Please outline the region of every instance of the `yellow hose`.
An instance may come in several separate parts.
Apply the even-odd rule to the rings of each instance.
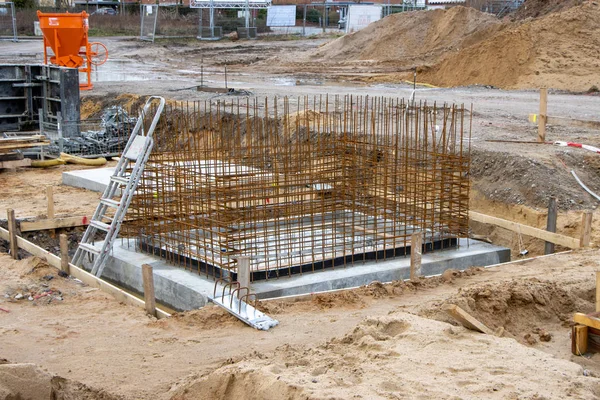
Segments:
[[[66,164],[66,161],[65,161],[60,158],[56,158],[58,159],[38,160],[32,160],[31,165],[31,167],[35,167],[44,168],[49,167]]]
[[[64,160],[68,163],[90,166],[101,166],[106,164],[107,160],[102,157],[94,159],[88,159],[63,153],[61,153],[60,158]]]

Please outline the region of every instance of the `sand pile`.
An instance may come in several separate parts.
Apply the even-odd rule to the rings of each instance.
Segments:
[[[14,364],[0,358],[0,399],[8,400],[29,399],[79,400],[121,400],[121,396],[114,396],[102,390],[96,390],[78,382],[49,374],[33,364]]]
[[[600,64],[600,6],[593,1],[579,6],[570,8],[564,11],[547,15],[542,18],[511,24],[484,40],[448,55],[435,67],[423,69],[419,79],[440,86],[459,86],[477,84],[491,85],[504,88],[536,88],[545,86],[552,88],[577,91],[585,91],[594,86],[600,86],[600,75],[598,71]]]
[[[336,62],[345,61],[360,61],[371,60],[379,62],[392,62],[396,65],[410,67],[421,65],[429,65],[435,63],[448,51],[461,48],[478,42],[502,24],[494,16],[480,12],[472,8],[456,7],[447,10],[436,10],[394,14],[372,24],[360,31],[346,35],[320,48],[314,57]]]
[[[523,334],[540,327],[553,324],[569,325],[574,313],[589,310],[592,303],[584,298],[587,293],[579,293],[570,289],[559,286],[556,282],[542,281],[534,279],[524,281],[518,280],[503,282],[499,284],[487,284],[466,290],[447,301],[461,307],[492,329],[503,328],[507,334],[521,340]]]
[[[478,398],[495,399],[518,398],[567,398],[589,399],[597,398],[594,392],[600,382],[597,378],[583,376],[583,368],[576,364],[519,344],[509,338],[499,338],[472,332],[462,328],[404,313],[398,313],[391,316],[366,319],[345,336],[331,340],[323,345],[308,348],[283,345],[271,354],[255,353],[238,362],[226,365],[202,377],[191,377],[172,389],[172,400],[197,399],[229,399],[233,398],[256,399],[348,399],[352,398],[373,399],[408,398]]]

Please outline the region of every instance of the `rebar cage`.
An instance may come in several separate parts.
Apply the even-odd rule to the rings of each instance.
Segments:
[[[359,97],[320,97],[311,98],[258,100],[246,99],[211,102],[177,103],[169,105],[155,134],[155,146],[133,201],[127,231],[136,235],[141,249],[165,257],[170,261],[208,276],[218,277],[237,274],[237,256],[250,256],[252,280],[270,278],[373,260],[383,260],[410,253],[410,235],[419,231],[423,236],[423,251],[456,246],[458,237],[466,236],[468,229],[469,179],[471,114],[462,106],[413,103],[400,99]]]

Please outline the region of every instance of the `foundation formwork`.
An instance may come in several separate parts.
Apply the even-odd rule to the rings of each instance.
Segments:
[[[416,104],[397,99],[346,96],[270,100],[240,99],[229,101],[171,104],[155,134],[155,146],[130,209],[132,220],[126,227],[128,233],[137,237],[140,247],[145,251],[160,255],[177,264],[213,277],[236,275],[238,256],[251,257],[251,275],[254,280],[347,265],[364,260],[382,260],[410,253],[410,236],[416,232],[423,235],[424,251],[455,246],[458,237],[467,235],[468,226],[470,115],[462,106]]]

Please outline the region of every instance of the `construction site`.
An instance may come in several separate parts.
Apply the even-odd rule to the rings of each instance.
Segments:
[[[600,399],[600,139],[600,5],[593,1],[420,1],[389,4],[240,2],[195,0],[175,11],[168,5],[62,6],[25,9],[12,3],[0,3],[0,395],[0,400],[27,399],[482,399]],[[126,30],[133,20],[140,35]]]

